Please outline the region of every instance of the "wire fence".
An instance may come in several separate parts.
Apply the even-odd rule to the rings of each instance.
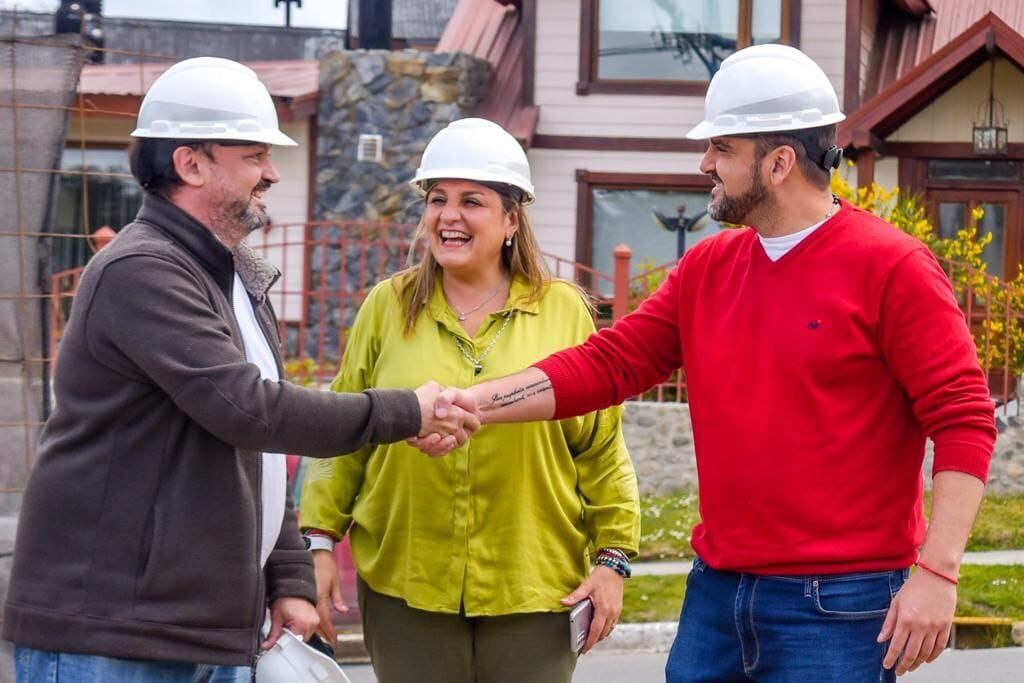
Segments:
[[[103,241],[102,216],[118,222],[136,211],[141,196],[125,165],[102,163],[104,150],[126,159],[127,139],[116,145],[95,138],[94,122],[133,121],[135,110],[113,110],[78,89],[83,67],[99,54],[127,55],[139,64],[138,91],[147,87],[142,70],[146,63],[171,64],[170,56],[147,53],[142,47],[144,31],[140,30],[138,51],[102,49],[82,41],[81,35],[46,35],[54,30],[51,16],[5,10],[0,15],[0,166],[0,204],[6,208],[0,222],[0,451],[0,493],[16,494],[22,490],[33,461],[40,426],[52,408],[51,378],[53,361],[81,269]],[[0,514],[18,508],[16,497],[0,496]]]

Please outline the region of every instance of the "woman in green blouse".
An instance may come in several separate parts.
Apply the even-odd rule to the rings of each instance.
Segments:
[[[348,456],[310,464],[301,496],[301,521],[314,552],[322,626],[330,633],[330,604],[343,609],[331,543],[348,532],[359,577],[359,599],[366,643],[380,683],[529,681],[563,683],[571,679],[577,656],[570,650],[567,596],[590,596],[596,609],[585,651],[610,633],[621,610],[623,586],[640,539],[637,482],[621,433],[621,407],[562,421],[488,426],[444,458],[428,459],[406,443],[367,447]],[[428,145],[413,183],[425,196],[425,210],[417,234],[429,246],[421,262],[375,287],[365,301],[348,336],[342,367],[331,388],[336,391],[417,386],[429,380],[462,387],[514,372],[558,350],[581,342],[595,329],[588,306],[576,286],[550,277],[524,208],[534,198],[528,162],[519,142],[497,125],[481,119],[463,119],[440,131]]]

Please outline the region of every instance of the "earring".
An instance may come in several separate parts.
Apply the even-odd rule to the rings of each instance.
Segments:
[[[507,247],[511,247],[512,245],[512,240],[511,236],[506,238],[505,242],[505,246]]]

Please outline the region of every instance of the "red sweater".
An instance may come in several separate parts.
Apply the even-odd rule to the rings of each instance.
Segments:
[[[536,364],[553,381],[558,419],[620,402],[663,380],[680,364],[685,368],[698,468],[701,522],[693,529],[692,546],[711,567],[764,574],[833,573],[901,568],[913,563],[924,533],[922,464],[926,435],[935,440],[935,471],[958,470],[985,480],[996,434],[992,401],[966,324],[941,266],[922,244],[870,214],[847,205],[781,259],[772,263],[752,229],[731,230],[695,245],[637,311],[582,344]]]

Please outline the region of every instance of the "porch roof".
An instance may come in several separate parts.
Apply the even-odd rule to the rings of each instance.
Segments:
[[[157,78],[172,65],[172,61],[135,64],[111,64],[87,65],[83,67],[77,91],[84,96],[86,109],[135,113],[140,105],[143,95]],[[314,115],[319,93],[317,60],[278,60],[245,63],[255,71],[277,103],[279,113],[287,121]]]
[[[964,30],[948,39],[936,33],[932,36],[934,44],[942,40],[942,47],[919,62],[866,101],[839,126],[838,143],[841,147],[873,148],[879,151],[884,138],[925,107],[939,95],[949,89],[995,54],[1001,54],[1024,70],[1024,36],[1020,35],[1024,22],[1024,3],[1017,9],[1017,3],[995,1],[989,4],[1013,5],[1019,12],[1019,25],[1011,25],[994,11],[989,11]],[[948,9],[960,0],[942,1],[941,8]],[[933,20],[933,28],[937,30],[939,23]],[[970,3],[963,3],[961,7],[969,7]],[[937,5],[940,0],[930,0]],[[947,28],[951,23],[941,24]]]

